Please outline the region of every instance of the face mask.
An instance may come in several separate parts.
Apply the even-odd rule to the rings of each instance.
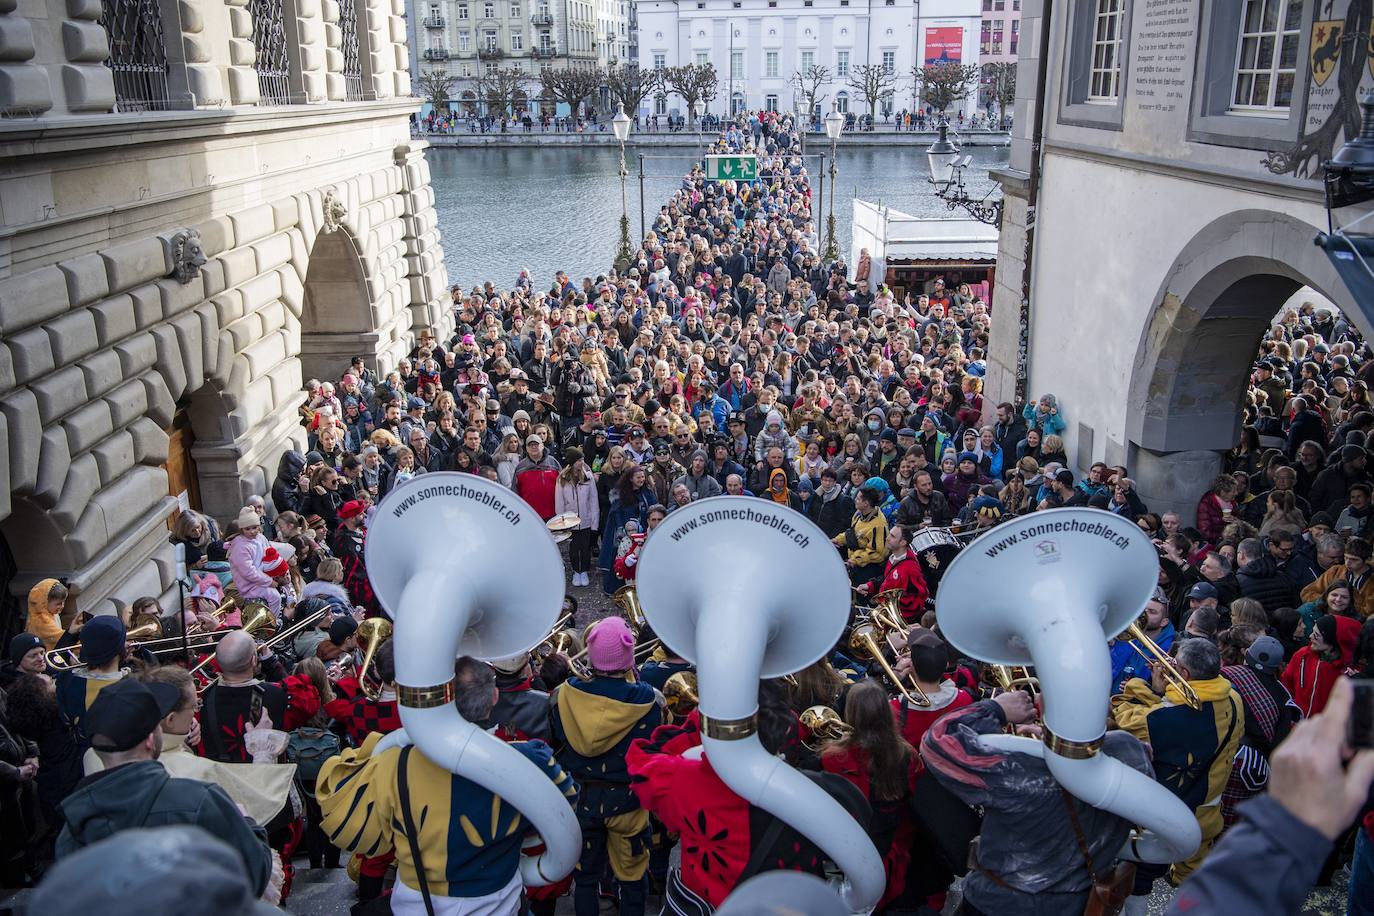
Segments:
[[[875,432],[879,430],[881,424],[877,421],[868,421],[867,425],[868,429]]]

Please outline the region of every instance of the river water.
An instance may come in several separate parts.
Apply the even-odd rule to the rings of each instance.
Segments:
[[[613,262],[621,207],[617,149],[599,148],[431,149],[427,152],[450,280],[467,288],[491,279],[499,287],[510,287],[522,267],[528,267],[537,286],[547,286],[557,269],[567,270],[575,280],[604,271]],[[940,216],[949,212],[928,185],[924,142],[907,147],[840,148],[835,202],[836,240],[842,253],[849,256],[851,200],[856,196],[918,216]],[[691,149],[655,150],[644,162],[644,213],[648,221],[677,187],[694,158]],[[1006,162],[1005,148],[969,148],[974,162],[966,174],[970,196],[981,197],[993,186],[986,169]],[[632,149],[627,155],[627,192],[632,242],[639,237],[639,159]],[[827,175],[825,207],[829,207],[830,183]],[[812,160],[813,186],[818,162]]]

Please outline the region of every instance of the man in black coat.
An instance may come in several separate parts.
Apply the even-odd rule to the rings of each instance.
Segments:
[[[1026,437],[1027,429],[1026,422],[1010,403],[1004,402],[997,406],[997,422],[994,426],[994,436],[1004,456],[1004,469],[1010,465],[1015,459],[1017,445]]]
[[[1351,484],[1369,479],[1366,471],[1367,455],[1363,448],[1353,445],[1341,446],[1338,462],[1321,471],[1314,480],[1308,494],[1308,499],[1314,510],[1327,512],[1337,517],[1348,503],[1348,492]]]
[[[1293,581],[1279,569],[1278,565],[1265,549],[1263,544],[1258,538],[1246,538],[1237,547],[1237,565],[1236,578],[1242,596],[1259,601],[1268,615],[1282,607],[1296,607],[1300,602]]]
[[[923,526],[946,527],[952,523],[953,516],[944,494],[935,489],[932,475],[929,470],[923,469],[916,472],[912,489],[900,503],[895,516],[895,522],[900,525],[918,528]]]

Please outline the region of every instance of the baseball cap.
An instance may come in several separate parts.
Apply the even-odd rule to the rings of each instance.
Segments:
[[[916,430],[910,427],[903,427],[896,432],[899,437],[906,437],[915,438],[917,434]]]
[[[81,723],[82,734],[88,738],[93,749],[110,753],[126,751],[134,747],[152,734],[162,719],[176,708],[181,699],[181,690],[174,685],[155,682],[145,683],[126,677],[100,691],[82,718]]]
[[[332,620],[329,627],[329,640],[335,645],[341,645],[358,630],[358,622],[351,616],[346,614]]]
[[[1197,599],[1218,598],[1218,592],[1214,585],[1208,582],[1199,582],[1190,589],[1188,596],[1191,599]]]
[[[1067,469],[1061,469],[1055,473],[1055,480],[1062,485],[1071,487],[1074,481],[1072,472]]]
[[[412,396],[407,401],[407,410],[422,409],[425,407],[425,402],[420,398]]]
[[[1262,673],[1277,674],[1284,668],[1284,652],[1282,644],[1273,636],[1260,636],[1245,652],[1245,662],[1247,666]]]
[[[80,661],[88,665],[104,665],[121,653],[125,645],[126,629],[121,619],[115,615],[98,615],[82,628],[80,646]]]

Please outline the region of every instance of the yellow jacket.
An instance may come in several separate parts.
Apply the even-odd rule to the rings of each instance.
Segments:
[[[888,534],[888,522],[881,511],[875,511],[872,517],[866,520],[857,512],[853,517],[850,528],[833,539],[834,544],[848,549],[848,560],[857,567],[885,563],[888,553],[886,542]]]
[[[1304,603],[1318,600],[1329,585],[1336,580],[1343,579],[1349,582],[1351,578],[1344,564],[1337,564],[1328,569],[1317,579],[1302,589],[1300,598]],[[1353,603],[1360,618],[1367,618],[1374,613],[1374,575],[1369,575],[1360,587],[1353,593]]]
[[[494,893],[506,885],[516,872],[527,826],[519,810],[484,788],[435,765],[413,746],[407,755],[411,816],[419,831],[418,845],[431,894],[448,897],[476,897]],[[414,891],[421,887],[404,828],[405,816],[401,808],[398,775],[403,749],[393,748],[372,756],[381,735],[373,732],[359,749],[349,749],[326,762],[320,772],[315,793],[322,812],[322,827],[333,845],[371,858],[394,850],[400,879]],[[577,785],[562,769],[543,741],[514,742],[510,745],[539,766],[573,804],[577,795]]]

